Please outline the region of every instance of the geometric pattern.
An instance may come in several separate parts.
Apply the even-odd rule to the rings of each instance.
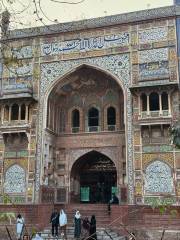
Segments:
[[[165,163],[161,161],[154,161],[146,168],[145,175],[145,192],[148,193],[172,193],[173,191],[173,180],[171,168]]]
[[[26,190],[26,181],[25,172],[23,168],[16,164],[15,164],[7,170],[5,175],[4,190],[7,193],[24,193]]]

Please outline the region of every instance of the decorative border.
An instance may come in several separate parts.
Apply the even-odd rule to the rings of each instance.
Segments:
[[[180,7],[178,6],[170,6],[166,7],[163,7],[151,9],[132,12],[128,13],[109,16],[90,19],[65,23],[56,24],[47,26],[39,27],[35,28],[23,29],[23,32],[21,29],[12,31],[10,31],[9,39],[14,38],[18,38],[34,36],[51,34],[74,31],[91,29],[92,28],[97,28],[110,26],[120,24],[128,23],[133,22],[153,19],[157,19],[174,16],[174,17],[178,15],[180,11]]]
[[[39,104],[38,127],[37,153],[36,170],[35,193],[35,199],[38,203],[40,183],[41,169],[42,156],[43,142],[43,133],[42,129],[43,125],[43,117],[47,100],[45,96],[49,97],[48,96],[52,89],[54,85],[58,83],[70,73],[74,71],[84,65],[87,65],[105,72],[115,78],[124,91],[125,106],[127,124],[126,127],[127,138],[126,142],[127,146],[127,159],[129,196],[129,203],[134,203],[134,189],[133,166],[133,157],[132,134],[132,121],[131,98],[131,94],[129,88],[131,83],[130,70],[130,54],[120,54],[118,55],[112,55],[100,57],[72,60],[63,61],[57,62],[45,63],[41,64],[41,71]]]

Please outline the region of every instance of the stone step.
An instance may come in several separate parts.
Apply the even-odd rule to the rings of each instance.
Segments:
[[[123,240],[127,239],[123,236],[121,236],[111,230],[106,230],[103,228],[97,228],[97,239],[100,240]],[[59,236],[60,237],[52,237],[51,234],[51,229],[49,228],[45,229],[44,230],[41,234],[44,240],[63,240],[63,238]],[[74,240],[74,228],[72,227],[68,227],[67,230],[67,239],[70,240]]]

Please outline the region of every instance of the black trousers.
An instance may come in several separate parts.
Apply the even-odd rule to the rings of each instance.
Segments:
[[[56,235],[58,236],[58,224],[54,224],[56,225],[52,224],[52,234],[53,236]]]

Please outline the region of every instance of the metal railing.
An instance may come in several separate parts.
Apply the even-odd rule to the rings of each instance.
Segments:
[[[9,194],[5,193],[2,195],[2,198],[5,198],[9,200],[7,202],[11,203],[13,207],[14,205],[18,211],[18,214],[20,214],[20,210],[18,205],[17,205],[13,202],[12,201],[11,196],[10,198]],[[18,238],[15,236],[14,235],[15,235],[13,231],[13,238],[13,239],[12,238],[12,236],[10,232],[8,226],[7,228],[7,223],[5,226],[8,236],[10,240],[13,240]],[[33,236],[30,236],[30,234],[29,235],[25,222],[23,225],[23,230],[21,234],[25,233],[27,235],[31,237],[30,238],[30,240],[31,240]]]
[[[170,114],[169,110],[165,110],[159,111],[159,110],[157,111],[148,111],[150,112],[146,111],[142,111],[141,114],[141,119],[153,118],[166,117],[171,117],[171,112]]]
[[[80,127],[73,127],[71,128],[72,132],[73,133],[78,133],[80,131]]]
[[[96,132],[100,131],[100,126],[89,126],[88,128],[88,132]]]
[[[116,129],[116,125],[108,125],[108,131],[115,131]]]

